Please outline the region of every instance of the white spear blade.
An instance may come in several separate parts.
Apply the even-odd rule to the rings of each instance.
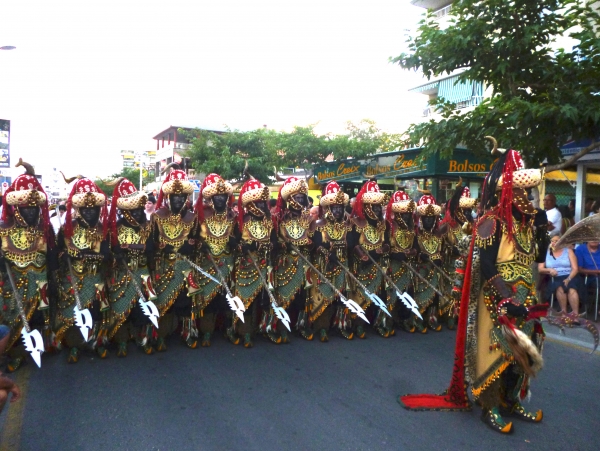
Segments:
[[[91,314],[89,309],[85,309],[81,310],[74,304],[74,313],[75,325],[79,328],[81,333],[86,343],[89,339],[89,333],[93,327],[93,322]]]
[[[354,301],[350,299],[346,299],[345,297],[341,296],[340,295],[340,299],[343,304],[353,313],[354,313],[366,322],[370,323],[366,317],[364,313],[364,311],[360,305],[359,305]]]
[[[373,293],[369,293],[369,296],[373,303],[376,305],[385,313],[390,317],[392,317],[385,304],[379,296]]]
[[[30,352],[31,356],[37,365],[41,368],[41,355],[44,351],[43,340],[41,334],[38,330],[34,329],[29,332],[27,332],[24,327],[22,330],[22,337],[25,347],[26,351]]]
[[[423,319],[419,311],[418,305],[416,303],[412,297],[406,292],[400,294],[398,291],[396,292],[398,297],[408,309],[410,309],[418,318],[422,320]]]
[[[157,308],[155,304],[151,301],[146,301],[143,296],[138,299],[138,302],[143,312],[150,320],[157,329],[159,328],[158,324],[158,320],[160,316]]]
[[[290,323],[290,319],[289,316],[286,311],[282,307],[278,307],[273,304],[272,305],[273,309],[276,316],[286,327],[291,333]]]
[[[236,314],[241,321],[244,322],[244,317],[245,307],[241,299],[237,296],[234,297],[228,294],[227,293],[226,298],[232,311]]]

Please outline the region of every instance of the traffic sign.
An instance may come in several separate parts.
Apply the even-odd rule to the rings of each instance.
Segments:
[[[2,189],[2,193],[3,195],[8,188],[9,188],[9,184],[5,181],[4,183],[3,181],[1,185]]]
[[[195,179],[191,179],[189,180],[194,186],[194,192],[200,192],[201,187],[201,183],[200,180]]]

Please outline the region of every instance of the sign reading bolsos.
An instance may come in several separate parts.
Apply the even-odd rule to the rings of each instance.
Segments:
[[[0,168],[6,168],[10,167],[10,120],[0,119]]]
[[[458,176],[470,176],[482,179],[490,169],[492,164],[489,158],[478,158],[466,149],[458,148],[454,151],[452,159],[442,159],[437,156],[430,156],[426,158],[419,158],[421,149],[410,149],[379,154],[368,160],[341,160],[318,166],[315,171],[316,183],[326,183],[332,180],[341,181],[355,179],[359,180],[370,177],[378,176],[383,178],[408,176],[406,178],[438,176],[452,174]]]

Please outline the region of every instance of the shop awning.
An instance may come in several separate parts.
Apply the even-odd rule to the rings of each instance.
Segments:
[[[546,174],[545,177],[546,181],[561,182],[576,182],[577,175],[576,171],[554,171]],[[600,185],[600,174],[592,173],[586,173],[586,183],[591,184]]]

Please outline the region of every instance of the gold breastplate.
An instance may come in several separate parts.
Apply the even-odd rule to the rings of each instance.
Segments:
[[[438,255],[440,251],[441,239],[433,234],[428,233],[426,232],[422,232],[418,239],[422,247],[428,254],[433,255]]]
[[[415,233],[410,231],[397,228],[394,233],[394,239],[397,246],[393,246],[399,248],[404,251],[412,247],[414,240]]]
[[[118,242],[121,244],[141,244],[141,237],[139,233],[133,228],[128,227],[124,226],[120,226],[118,230]]]
[[[89,249],[99,253],[100,248],[100,244],[103,238],[102,232],[99,227],[89,228],[84,228],[76,224],[72,237],[70,241],[70,246],[68,243],[68,251],[71,256],[79,256],[79,251]]]
[[[223,237],[223,235],[229,235],[229,231],[233,223],[233,220],[228,220],[227,215],[218,215],[216,214],[206,219],[205,223],[208,230],[210,234],[214,237]]]
[[[310,244],[310,240],[308,237],[308,229],[310,225],[310,217],[304,215],[299,218],[290,218],[286,220],[283,224],[287,237],[294,244],[300,246]]]
[[[161,244],[166,244],[171,245],[177,248],[181,246],[192,228],[193,222],[185,223],[179,215],[170,215],[164,218],[157,217],[157,221],[159,229],[160,235],[159,237]]]
[[[272,228],[272,222],[264,217],[263,220],[251,220],[245,223],[244,226],[251,240],[256,241],[269,241]]]
[[[322,229],[326,234],[328,241],[335,242],[345,241],[345,236],[347,229],[346,223],[342,222],[328,222]]]
[[[381,221],[375,226],[367,223],[364,228],[360,229],[361,237],[359,241],[365,250],[369,251],[374,250],[379,248],[383,242],[384,238],[385,226],[385,221]]]

